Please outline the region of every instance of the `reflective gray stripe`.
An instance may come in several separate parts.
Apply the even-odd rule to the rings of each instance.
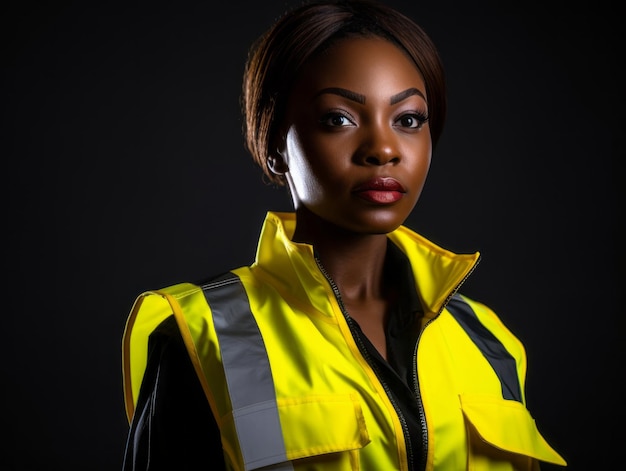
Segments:
[[[447,306],[448,310],[470,337],[490,364],[501,382],[501,386],[503,398],[522,402],[521,387],[519,382],[515,360],[493,333],[486,328],[480,321],[468,303],[457,294],[452,297]]]
[[[247,295],[238,277],[229,273],[201,287],[212,311],[215,328],[218,338],[227,385],[233,409],[233,415],[238,439],[246,470],[261,468],[275,470],[293,470],[293,466],[288,462],[277,407],[275,390],[269,361],[262,337],[257,324],[251,312]]]

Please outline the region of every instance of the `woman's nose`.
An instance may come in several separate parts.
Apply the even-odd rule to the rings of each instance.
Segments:
[[[359,159],[362,164],[380,166],[390,164],[397,164],[401,159],[394,131],[391,129],[386,129],[376,126],[363,131],[363,142],[359,150],[358,155]]]

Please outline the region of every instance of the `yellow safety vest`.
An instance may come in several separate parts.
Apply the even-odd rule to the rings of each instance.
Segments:
[[[184,283],[139,295],[129,315],[123,341],[123,370],[127,415],[131,421],[147,361],[148,337],[161,322],[173,314],[220,430],[227,467],[234,470],[251,470],[269,466],[282,470],[370,470],[375,471],[408,470],[407,451],[402,425],[389,397],[356,343],[332,287],[314,258],[312,246],[290,242],[296,225],[294,213],[267,213],[254,265],[236,269],[204,286]],[[488,307],[455,293],[476,264],[480,254],[458,255],[443,249],[403,226],[387,236],[409,257],[424,313],[423,328],[416,350],[416,387],[426,417],[427,470],[448,471],[471,470],[484,471],[535,470],[539,460],[565,466],[563,458],[543,439],[525,405],[524,388],[527,361],[523,346]]]

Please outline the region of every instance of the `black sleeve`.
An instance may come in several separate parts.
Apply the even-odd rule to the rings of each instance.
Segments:
[[[218,428],[173,316],[171,316],[158,327],[149,339],[147,366],[127,439],[122,471],[197,470],[209,468],[213,470],[225,469],[223,452]]]

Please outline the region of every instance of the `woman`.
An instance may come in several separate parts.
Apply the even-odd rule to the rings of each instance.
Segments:
[[[428,36],[414,22],[387,6],[360,0],[310,2],[282,16],[252,48],[244,75],[243,100],[248,150],[269,179],[289,189],[295,213],[267,213],[254,263],[201,283],[184,283],[140,295],[130,315],[124,337],[124,368],[127,411],[131,423],[124,469],[210,469],[429,470],[533,470],[543,461],[564,465],[564,461],[543,439],[524,403],[525,355],[523,346],[490,309],[456,292],[478,262],[479,254],[456,255],[432,243],[402,225],[417,202],[427,176],[433,148],[441,132],[445,116],[445,85],[440,59]]]

